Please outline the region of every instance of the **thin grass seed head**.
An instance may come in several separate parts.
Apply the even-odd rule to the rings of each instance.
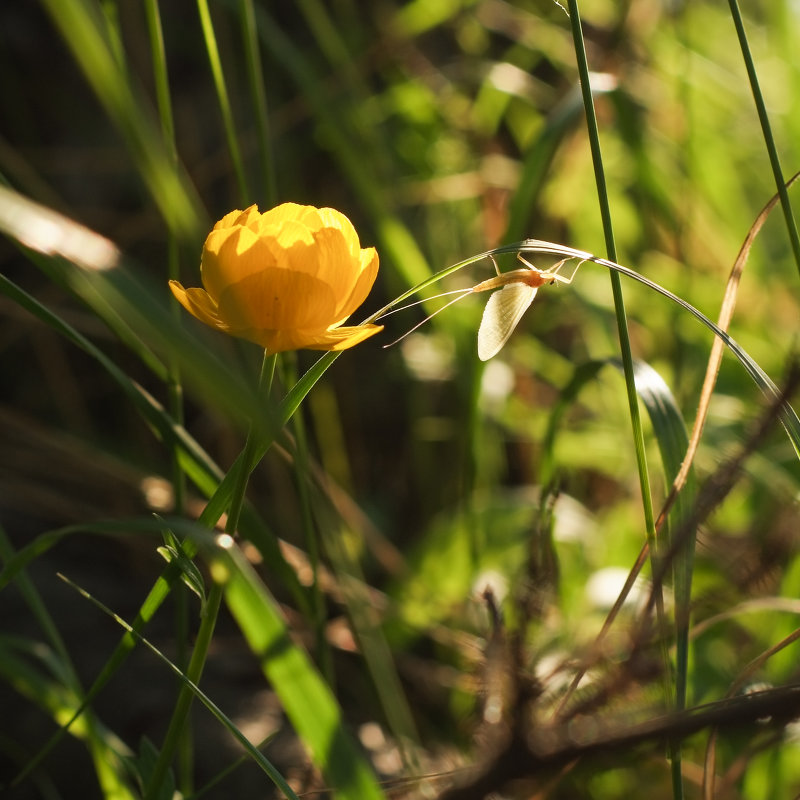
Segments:
[[[334,209],[285,203],[263,213],[255,206],[230,212],[217,223],[205,241],[201,261],[202,288],[184,288],[178,281],[169,281],[173,294],[189,313],[212,328],[257,343],[271,353],[298,349],[345,350],[382,330],[382,326],[371,324],[344,326],[344,322],[365,300],[377,276],[379,258],[375,248],[361,248],[358,235],[347,217]]]

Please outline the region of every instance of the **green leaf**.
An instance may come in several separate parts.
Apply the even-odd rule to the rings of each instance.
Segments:
[[[205,588],[202,574],[196,565],[186,554],[180,542],[170,529],[166,528],[161,532],[166,545],[156,548],[158,553],[164,558],[167,563],[176,563],[180,571],[180,576],[185,585],[204,603],[206,598]]]
[[[143,736],[141,740],[138,754],[134,757],[127,759],[129,767],[136,776],[140,788],[147,786],[158,758],[158,750],[148,737]],[[173,772],[170,769],[160,785],[158,792],[155,796],[155,800],[174,800],[176,786]]]
[[[226,602],[267,677],[278,695],[290,721],[337,797],[353,800],[377,800],[383,796],[372,771],[346,728],[341,709],[331,691],[314,666],[306,653],[294,644],[276,602],[258,576],[237,548],[217,549],[211,556],[212,576],[224,582]]]

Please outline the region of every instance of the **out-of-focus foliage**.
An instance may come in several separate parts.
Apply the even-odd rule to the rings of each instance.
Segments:
[[[7,287],[0,297],[0,522],[8,535],[3,564],[47,530],[171,511],[171,436],[190,436],[210,454],[192,461],[185,514],[192,517],[241,449],[248,415],[281,413],[254,400],[260,352],[168,312],[169,253],[176,253],[183,284],[196,286],[202,241],[212,221],[237,208],[289,201],[341,209],[382,259],[378,282],[353,325],[436,270],[498,245],[535,237],[606,255],[569,19],[559,2],[488,0],[260,3],[212,3],[210,11],[231,113],[220,109],[197,5],[183,1],[160,4],[178,163],[162,139],[145,3],[49,0],[0,6],[0,177],[15,191],[111,239],[124,254],[121,268],[100,276],[2,241],[0,272],[109,358],[125,381]],[[496,700],[503,721],[514,715],[499,673],[514,672],[508,692],[527,690],[551,714],[592,644],[646,538],[624,384],[611,362],[620,355],[608,276],[589,262],[569,286],[545,286],[502,353],[484,366],[476,358],[476,330],[486,295],[469,296],[393,347],[382,349],[422,318],[421,307],[387,317],[385,332],[336,359],[299,411],[306,428],[289,427],[252,476],[243,548],[339,699],[346,724],[358,731],[383,778],[445,772],[488,755],[508,729],[485,712]],[[619,259],[715,319],[739,246],[776,187],[728,6],[708,0],[588,0],[580,5]],[[746,666],[798,628],[798,466],[791,446],[777,425],[747,459],[732,491],[698,530],[688,697],[692,707],[756,686],[782,687],[798,682],[796,644],[764,660],[737,686]],[[63,571],[129,620],[162,569],[157,538],[133,527],[102,537],[75,529],[30,562],[31,590],[16,570],[0,606],[3,646],[0,670],[13,724],[0,722],[0,774],[9,780],[23,768],[103,666],[121,632],[54,577]],[[35,780],[72,781],[64,797],[92,797],[107,748],[143,753],[142,735],[160,743],[175,698],[170,674],[138,649],[92,706],[105,725],[91,756],[67,736]],[[800,333],[800,281],[779,207],[771,215],[749,255],[730,332],[779,385]],[[223,617],[203,688],[253,740],[276,736],[266,753],[304,791],[322,788],[304,774],[305,758],[237,625]],[[712,338],[694,319],[638,284],[623,284],[634,355],[657,371],[688,429],[692,425]],[[745,3],[745,27],[786,177],[800,168],[800,11],[792,0]],[[628,663],[651,573],[646,566],[583,691],[622,674],[605,699],[604,720],[621,727],[665,709],[661,653],[649,638],[646,660]],[[723,797],[794,796],[800,789],[793,729],[767,726],[719,739],[716,770]],[[742,446],[762,411],[762,398],[736,360],[725,357],[695,466],[699,486]],[[671,797],[669,765],[659,746],[613,752],[607,766],[587,764],[551,783],[551,797],[622,797],[647,785],[656,797]],[[200,788],[239,755],[220,726],[197,714],[196,779]],[[250,765],[237,769],[206,796],[260,796],[266,779]],[[185,432],[149,401],[170,407],[167,373],[177,363],[185,380]],[[258,45],[269,126],[260,127],[245,42]],[[702,779],[708,726],[682,752],[687,786]],[[657,436],[644,413],[656,508],[667,492]],[[145,633],[178,662],[172,619],[163,611]],[[315,358],[290,354],[275,383],[278,401]],[[469,286],[494,274],[486,259],[444,281],[442,291]],[[65,649],[43,635],[38,603],[50,612]],[[316,555],[307,530],[319,530],[319,592],[311,588]],[[558,400],[580,372],[574,397],[562,408]],[[60,674],[70,654],[76,680]],[[302,463],[304,429],[312,460]]]

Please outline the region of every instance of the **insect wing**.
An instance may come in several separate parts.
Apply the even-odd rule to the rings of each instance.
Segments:
[[[500,351],[532,302],[538,289],[524,283],[510,283],[491,295],[486,305],[478,333],[478,356],[483,361],[490,359]]]

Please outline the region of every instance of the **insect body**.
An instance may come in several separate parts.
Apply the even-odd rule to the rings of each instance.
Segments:
[[[470,288],[446,293],[459,295],[413,327],[393,343],[397,343],[441,311],[469,294],[497,290],[489,297],[478,332],[478,356],[485,362],[500,351],[533,301],[539,288],[557,281],[566,284],[571,283],[577,269],[583,262],[579,262],[568,278],[558,273],[568,258],[545,270],[540,270],[518,254],[518,259],[525,264],[524,268],[502,273],[492,258],[497,275]],[[388,313],[411,307],[406,306]]]
[[[556,278],[532,267],[500,274],[473,287],[472,292],[488,291],[500,288],[489,297],[485,307],[478,333],[478,357],[484,361],[490,359],[500,351],[525,313],[532,303],[540,286],[553,283]]]

